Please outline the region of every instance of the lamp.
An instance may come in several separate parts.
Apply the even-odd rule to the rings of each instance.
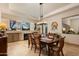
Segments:
[[[66,33],[66,28],[63,28],[62,31],[64,33]]]
[[[63,31],[66,31],[66,28],[63,28]]]

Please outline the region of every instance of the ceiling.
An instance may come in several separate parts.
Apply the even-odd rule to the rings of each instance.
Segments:
[[[45,15],[51,12],[55,11],[55,10],[65,6],[69,4],[70,3],[47,3],[43,5],[44,7],[43,6],[44,11],[43,9],[44,13],[44,15]]]
[[[0,3],[0,7],[7,8],[11,10],[15,11],[19,13],[22,13],[23,15],[23,16],[27,17],[31,16],[37,18],[39,18],[40,14],[40,7],[39,3]],[[43,6],[43,15],[45,15],[49,13],[53,12],[58,9],[66,6],[70,4],[71,3],[44,3]]]

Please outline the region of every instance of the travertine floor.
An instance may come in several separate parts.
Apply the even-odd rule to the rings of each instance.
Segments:
[[[33,49],[32,51],[29,47],[28,49],[28,43],[25,39],[25,41],[21,41],[10,43],[8,43],[8,56],[38,56],[38,50],[35,54]],[[79,56],[79,46],[77,46],[65,43],[64,50],[65,57],[66,56]],[[42,53],[42,55],[43,55],[43,54]]]

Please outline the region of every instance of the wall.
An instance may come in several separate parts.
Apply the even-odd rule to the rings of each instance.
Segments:
[[[10,19],[15,20],[19,22],[25,21],[23,22],[29,22],[31,27],[30,26],[30,30],[34,30],[34,28],[33,25],[34,27],[33,22],[35,22],[30,20],[26,17],[27,18],[24,17],[25,15],[24,14],[17,11],[15,10],[17,9],[12,9],[14,10],[10,9],[15,7],[11,7],[8,3],[0,3],[0,22],[2,22],[6,23],[8,28],[9,28],[9,21]],[[24,15],[24,16],[23,16],[23,15]]]
[[[26,22],[30,23],[30,30],[33,30],[33,22],[32,22],[29,20],[15,15],[6,14],[2,14],[1,18],[2,20],[0,21],[6,24],[8,29],[10,29],[10,24],[9,26],[10,22],[9,24],[10,20],[14,20],[18,22]]]
[[[52,17],[50,17],[44,20],[43,21],[47,22],[48,25],[48,32],[56,32],[60,34],[62,34],[62,18],[69,16],[79,14],[79,7],[76,7],[66,11],[60,13],[52,16]],[[79,43],[78,42],[79,42],[79,35],[77,37],[74,36],[74,39],[72,39],[73,37],[72,36],[68,37],[67,35],[66,36],[67,38],[65,40],[66,42],[73,43],[73,44],[78,44],[79,45]],[[58,30],[55,31],[53,31],[51,25],[53,21],[56,21],[58,23]],[[77,39],[77,40],[74,40]],[[76,41],[74,42],[74,41]],[[77,40],[78,40],[78,41]]]
[[[71,26],[77,34],[79,31],[79,19],[73,19],[75,20],[71,20]]]
[[[0,8],[8,8],[9,4],[7,3],[0,3]]]

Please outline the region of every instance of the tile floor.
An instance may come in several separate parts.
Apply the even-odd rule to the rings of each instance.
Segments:
[[[20,41],[16,42],[8,43],[8,56],[38,56],[39,55],[38,52],[38,50],[35,54],[33,49],[32,51],[29,47],[28,49],[28,44],[27,40],[23,41]],[[69,44],[65,43],[64,50],[65,57],[66,56],[79,56],[79,46]],[[43,53],[42,56],[44,56]]]

